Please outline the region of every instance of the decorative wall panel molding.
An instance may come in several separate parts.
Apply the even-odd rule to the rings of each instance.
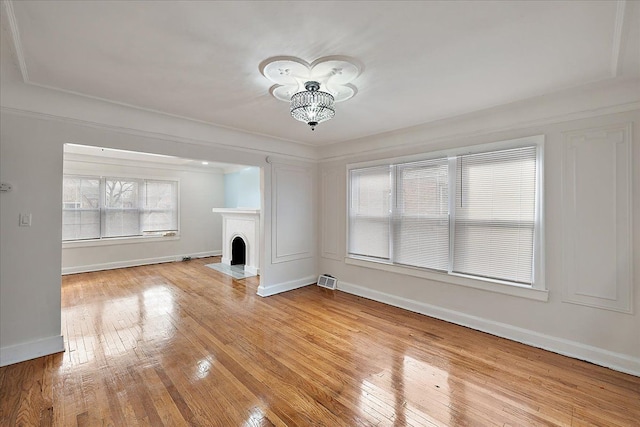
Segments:
[[[632,123],[597,128],[577,131],[564,134],[562,175],[563,183],[563,265],[564,269],[563,292],[563,301],[594,307],[629,313],[633,312],[632,243]]]
[[[272,237],[272,263],[284,262],[314,257],[313,249],[316,244],[314,223],[316,218],[313,208],[314,194],[312,174],[313,170],[312,166],[299,166],[283,163],[272,163],[272,216],[273,220]]]
[[[339,179],[340,169],[336,168],[321,169],[321,203],[320,212],[322,216],[320,221],[321,227],[320,233],[321,245],[321,256],[328,259],[340,260],[340,254],[338,248],[338,237],[340,234],[338,229],[340,216],[345,212],[339,199]]]

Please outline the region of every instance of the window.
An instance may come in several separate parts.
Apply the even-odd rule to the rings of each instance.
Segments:
[[[523,286],[535,287],[540,268],[540,172],[539,161],[541,142],[532,146],[530,141],[528,145],[509,148],[476,149],[471,153],[445,153],[433,159],[349,169],[349,228],[348,253],[350,257],[441,272],[448,274]]]
[[[67,175],[63,176],[63,224],[62,237],[63,241],[81,240],[149,235],[178,230],[178,186],[176,181],[152,180],[109,177],[93,177]]]
[[[389,246],[390,224],[391,169],[387,166],[351,171],[351,178],[350,233],[350,253],[383,259],[389,259],[390,250]]]
[[[63,182],[63,216],[62,239],[67,240],[95,239],[100,237],[100,179],[96,178],[73,176],[65,176]]]
[[[536,147],[518,149],[461,156],[457,157],[455,210],[453,272],[496,279],[525,284],[533,284],[533,254],[534,246],[536,179]]]

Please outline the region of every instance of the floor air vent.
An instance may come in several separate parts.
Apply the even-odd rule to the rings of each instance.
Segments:
[[[337,281],[337,279],[329,275],[325,274],[321,275],[320,275],[317,282],[318,286],[330,289],[336,289]]]

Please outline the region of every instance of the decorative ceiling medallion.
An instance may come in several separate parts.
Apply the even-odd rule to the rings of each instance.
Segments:
[[[276,98],[283,101],[290,102],[290,113],[294,119],[307,123],[313,131],[317,125],[334,117],[335,113],[334,103],[344,101],[356,95],[358,89],[350,83],[361,74],[362,67],[357,60],[342,56],[333,56],[321,58],[310,64],[296,57],[283,56],[270,58],[262,62],[259,67],[262,74],[274,83],[269,92]]]
[[[309,64],[300,58],[289,56],[280,56],[267,59],[260,64],[260,72],[267,78],[275,83],[270,89],[270,93],[276,98],[289,103],[293,95],[305,90],[306,83],[311,81],[319,83],[323,91],[327,92],[332,95],[336,103],[350,99],[357,94],[357,89],[351,82],[359,76],[362,70],[361,64],[353,58],[342,56],[329,56],[318,59]]]

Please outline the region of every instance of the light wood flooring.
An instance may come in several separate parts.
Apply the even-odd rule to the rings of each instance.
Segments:
[[[0,368],[0,425],[112,426],[433,426],[538,425],[587,426],[640,426],[640,378],[635,377],[343,293],[310,286],[267,298],[256,296],[258,278],[235,280],[203,265],[217,260],[207,259],[64,276],[62,282],[62,326],[67,350],[63,353]]]

